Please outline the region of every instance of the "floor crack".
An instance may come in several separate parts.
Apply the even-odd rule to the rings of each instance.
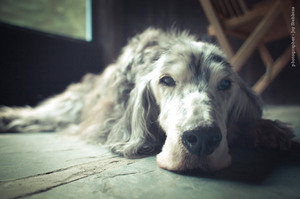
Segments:
[[[78,165],[49,172],[15,180],[8,181],[0,183],[0,192],[3,198],[12,198],[16,199],[22,198],[43,192],[47,191],[56,187],[76,181],[93,175],[101,173],[105,170],[118,167],[123,165],[127,165],[137,161],[138,160],[131,160],[119,157],[111,157],[113,158],[108,158]]]

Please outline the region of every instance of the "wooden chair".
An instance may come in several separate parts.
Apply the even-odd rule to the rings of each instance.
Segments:
[[[208,28],[208,33],[216,37],[222,49],[223,49],[235,71],[239,71],[243,65],[249,58],[253,52],[257,49],[266,67],[266,72],[256,83],[252,88],[260,95],[265,89],[287,64],[293,56],[295,59],[295,51],[300,61],[300,28],[299,23],[296,19],[296,13],[293,13],[295,18],[293,22],[291,16],[293,11],[292,9],[300,1],[280,0],[267,0],[261,1],[251,7],[247,6],[244,0],[199,0],[211,25]],[[289,36],[290,36],[294,42],[295,46],[291,45],[274,61],[265,44],[269,42],[277,40]],[[227,36],[233,36],[244,40],[244,42],[239,49],[235,52]]]

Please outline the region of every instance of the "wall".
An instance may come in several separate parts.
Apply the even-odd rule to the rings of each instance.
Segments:
[[[0,40],[1,45],[0,50],[1,57],[0,62],[0,104],[13,105],[35,104],[42,99],[61,91],[71,82],[79,81],[82,76],[87,72],[99,72],[108,64],[114,61],[129,38],[150,26],[160,28],[167,30],[174,27],[180,30],[190,30],[191,33],[198,35],[200,39],[210,40],[215,43],[214,38],[209,38],[206,33],[208,23],[200,4],[197,0],[101,0],[93,0],[93,42],[82,42],[40,33],[35,31],[25,30],[0,24],[1,35]],[[263,94],[262,96],[266,103],[293,104],[300,103],[300,80],[299,76],[300,72],[300,65],[297,59],[295,69],[288,65]],[[249,59],[249,60],[240,74],[251,86],[265,70],[257,53]],[[277,55],[287,46],[290,45],[290,40],[286,39],[269,45],[272,50],[272,54]],[[238,40],[233,40],[237,48],[240,43]]]
[[[216,43],[215,39],[207,37],[207,27],[209,24],[198,0],[144,0],[104,0],[100,1],[94,1],[94,9],[95,17],[94,32],[98,42],[102,44],[107,55],[104,63],[109,63],[115,59],[119,53],[122,46],[125,45],[128,38],[150,26],[157,27],[167,30],[174,27],[180,30],[190,30],[191,33],[198,35],[200,39],[208,40]],[[295,63],[297,67],[293,68],[289,64],[264,92],[262,96],[266,103],[279,104],[295,104],[300,103],[300,95],[298,91],[300,90],[300,66],[298,58]],[[240,74],[249,85],[253,85],[264,72],[264,66],[257,51],[250,58],[243,69]],[[274,57],[280,55],[289,44],[291,39],[287,38],[274,43],[268,44],[269,49]],[[236,50],[241,45],[241,41],[231,38]],[[298,14],[296,19],[300,19]]]

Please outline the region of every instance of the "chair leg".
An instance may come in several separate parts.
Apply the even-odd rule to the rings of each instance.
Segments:
[[[265,45],[260,45],[258,49],[259,49],[259,52],[264,64],[266,68],[266,72],[265,74],[268,79],[270,74],[270,73],[272,65],[273,65],[274,61],[271,55]]]
[[[245,62],[255,50],[262,38],[272,25],[275,20],[276,20],[280,13],[278,10],[280,5],[280,1],[276,1],[273,6],[267,14],[257,26],[248,38],[243,44],[238,51],[230,61],[235,71],[239,71]]]
[[[221,47],[224,51],[228,58],[229,59],[231,59],[233,57],[234,53],[234,51],[222,26],[213,7],[212,2],[207,0],[199,0],[201,4],[208,19],[213,26],[214,27],[216,36],[219,43]]]
[[[261,94],[272,81],[288,63],[290,61],[291,57],[290,54],[291,56],[292,47],[288,47],[284,52],[274,63],[272,67],[270,72],[269,77],[266,77],[266,74],[261,77],[252,88],[256,93]]]

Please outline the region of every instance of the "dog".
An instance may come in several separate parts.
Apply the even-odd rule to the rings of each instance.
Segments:
[[[159,167],[172,171],[184,171],[194,169],[198,169],[209,172],[220,170],[229,166],[232,161],[229,149],[232,144],[239,143],[242,138],[248,147],[285,150],[290,148],[293,136],[292,130],[282,122],[262,119],[262,101],[242,80],[232,68],[221,50],[215,45],[199,41],[187,32],[172,31],[166,32],[153,28],[149,28],[142,33],[132,38],[123,49],[121,54],[115,62],[107,67],[102,74],[86,74],[79,83],[71,84],[64,92],[46,100],[35,107],[0,107],[0,132],[64,131],[73,133],[86,141],[105,144],[112,152],[128,158],[143,157],[157,153],[156,159]]]

